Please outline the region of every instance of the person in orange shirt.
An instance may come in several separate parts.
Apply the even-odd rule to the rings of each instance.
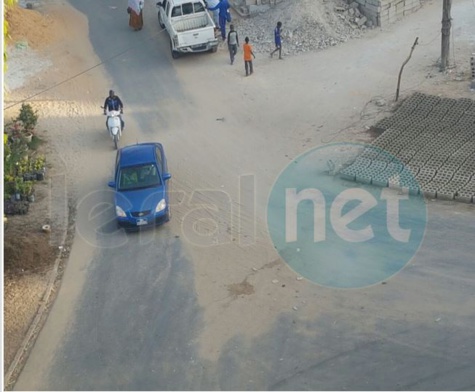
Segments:
[[[249,43],[249,39],[250,38],[246,37],[245,42],[243,46],[244,59],[245,65],[246,76],[253,73],[253,71],[252,56],[255,60],[255,56],[252,50],[252,46]]]

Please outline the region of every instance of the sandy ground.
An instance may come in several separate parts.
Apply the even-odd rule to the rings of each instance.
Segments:
[[[44,224],[51,224],[52,232],[48,239],[42,239],[52,248],[51,257],[46,253],[34,259],[35,263],[40,265],[40,269],[31,268],[32,263],[25,263],[26,276],[22,271],[5,275],[4,308],[5,343],[4,354],[4,371],[6,372],[23,342],[28,330],[43,299],[60,246],[68,247],[63,242],[63,236],[69,225],[69,207],[75,204],[70,202],[74,196],[75,181],[71,181],[70,165],[58,151],[73,148],[77,150],[81,135],[72,131],[82,115],[78,109],[92,107],[97,103],[82,106],[77,104],[76,99],[80,101],[84,94],[84,90],[72,87],[78,94],[69,101],[64,99],[61,89],[55,91],[45,100],[35,95],[54,84],[56,80],[66,79],[75,71],[79,72],[93,64],[94,58],[87,40],[87,20],[69,6],[55,2],[46,2],[33,11],[18,8],[13,14],[11,22],[11,40],[8,49],[8,71],[5,79],[8,91],[5,97],[5,106],[4,117],[6,121],[17,116],[20,101],[33,96],[29,101],[39,114],[38,135],[47,142],[43,147],[50,169],[45,183],[38,186],[40,190],[36,203],[31,206],[29,214],[23,217],[10,217],[6,235],[20,232],[41,233],[40,227]],[[79,83],[91,92],[99,82],[95,79],[90,82],[86,79]],[[76,49],[70,52],[70,41],[76,41]],[[76,53],[87,53],[91,56],[79,57]],[[68,35],[70,40],[61,40]],[[72,89],[70,84],[66,90]],[[83,39],[77,40],[82,35]]]
[[[296,280],[295,274],[282,263],[269,241],[265,225],[265,207],[269,191],[277,175],[294,157],[312,147],[334,141],[367,141],[371,139],[366,128],[390,109],[400,64],[404,61],[416,36],[420,43],[404,72],[402,87],[403,97],[416,90],[451,97],[474,97],[469,88],[469,54],[474,51],[475,37],[465,13],[475,15],[475,10],[470,1],[462,1],[454,9],[454,46],[451,58],[455,66],[446,74],[440,74],[435,66],[439,53],[439,2],[429,2],[422,10],[388,29],[370,31],[365,37],[325,51],[286,58],[281,62],[260,55],[255,62],[255,75],[244,79],[242,63],[229,66],[226,48],[222,45],[215,56],[204,55],[182,58],[175,64],[177,75],[185,89],[184,93],[187,110],[182,112],[182,103],[172,99],[160,102],[160,115],[165,125],[160,135],[170,151],[185,151],[181,159],[171,160],[174,174],[173,187],[190,195],[194,189],[223,189],[230,195],[234,209],[225,222],[231,235],[229,243],[216,247],[201,247],[188,240],[186,249],[192,256],[198,302],[204,310],[204,328],[199,338],[200,356],[216,361],[224,344],[237,334],[249,338],[258,336],[269,328],[282,310],[297,307],[309,315],[332,310],[333,303],[327,301],[328,291],[317,299],[310,283]],[[42,127],[48,130],[49,144],[58,152],[57,171],[66,175],[63,185],[67,195],[62,202],[71,199],[74,206],[85,193],[102,187],[101,178],[91,175],[98,167],[102,174],[110,172],[111,142],[100,130],[103,122],[99,106],[111,82],[104,70],[96,65],[100,63],[89,41],[87,19],[66,4],[59,3],[44,9],[56,22],[56,30],[62,38],[36,50],[10,52],[11,84],[15,86],[6,99],[6,116],[16,109],[8,105],[33,96],[29,101],[40,111]],[[235,209],[239,204],[239,176],[254,175],[256,187],[257,224],[249,239],[239,238]],[[91,251],[85,239],[78,236],[75,241],[76,252],[84,261],[70,265],[70,273],[77,274],[74,284],[65,288],[64,295],[73,297],[81,291]],[[29,277],[28,289],[32,302],[19,320],[31,320],[35,308],[34,303],[44,289],[44,276]],[[191,209],[185,203],[175,207],[170,229],[173,234],[183,235],[182,222]],[[15,75],[16,61],[43,64],[38,73]],[[15,347],[25,326],[15,325],[6,329],[5,339]],[[124,144],[147,137],[131,133],[124,137]],[[155,24],[155,17],[151,6],[146,16],[147,27]],[[199,137],[188,137],[182,129],[190,124],[198,124],[187,131],[199,133]],[[389,105],[381,109],[374,102],[383,97]],[[58,325],[65,326],[69,320],[66,312]],[[60,225],[66,226],[66,217],[58,212]],[[198,183],[195,172],[208,173]],[[368,318],[367,328],[373,328],[377,320]],[[239,154],[233,154],[233,146],[239,146]],[[252,218],[245,213],[240,216],[245,221]],[[248,246],[242,246],[238,240],[248,241]],[[130,109],[140,113],[140,106]],[[403,306],[398,311],[411,311]],[[467,207],[455,206],[457,211]]]
[[[370,31],[366,37],[326,51],[278,60],[260,56],[254,61],[255,75],[245,79],[242,64],[230,67],[224,45],[219,51],[222,68],[215,69],[210,78],[208,59],[203,56],[198,59],[185,59],[180,63],[179,74],[195,105],[188,121],[200,119],[202,138],[193,142],[201,163],[191,169],[180,163],[179,187],[186,189],[196,170],[208,173],[210,178],[217,179],[237,206],[239,202],[239,179],[236,173],[255,175],[257,223],[254,246],[243,247],[236,241],[220,247],[192,247],[196,272],[196,285],[199,301],[205,310],[206,328],[201,337],[202,356],[216,360],[224,343],[237,333],[252,338],[262,335],[277,318],[281,310],[304,306],[309,315],[332,309],[331,301],[313,299],[312,288],[295,280],[295,273],[285,266],[268,243],[265,216],[267,197],[277,175],[293,158],[314,146],[331,142],[352,141],[366,142],[371,139],[365,128],[375,123],[389,108],[378,109],[374,102],[382,97],[392,106],[399,69],[417,35],[420,43],[404,71],[401,87],[402,97],[417,91],[452,97],[474,97],[469,88],[468,62],[460,60],[472,50],[475,37],[468,23],[455,21],[455,38],[454,57],[458,66],[445,75],[440,74],[435,65],[439,57],[438,26],[438,6],[434,1],[416,14],[387,29]],[[228,285],[243,282],[254,287],[256,295],[240,297],[237,301],[228,291]],[[222,146],[241,145],[245,134],[247,149],[238,148],[240,156],[227,155],[232,148],[223,150]],[[220,166],[210,167],[207,155],[230,164],[227,172]],[[235,216],[228,223],[231,232],[238,239],[237,220]],[[174,122],[173,132],[188,122],[185,118]],[[210,106],[216,108],[216,115],[201,116]],[[220,91],[219,95],[212,96],[205,91]],[[294,291],[295,295],[289,295],[287,290]],[[468,6],[467,12],[475,12]]]

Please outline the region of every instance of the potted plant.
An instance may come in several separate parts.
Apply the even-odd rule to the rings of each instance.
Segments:
[[[10,136],[11,140],[14,142],[20,141],[21,140],[22,132],[24,128],[22,121],[18,120],[12,120],[15,121],[11,124],[9,124]]]
[[[23,184],[23,198],[30,202],[34,202],[35,200],[34,190],[33,183],[32,181],[25,181]]]
[[[15,120],[16,121],[21,121],[26,132],[30,132],[34,130],[37,124],[38,120],[38,116],[37,111],[33,110],[32,106],[29,104],[23,103],[21,107],[20,112],[18,116]]]
[[[24,182],[22,177],[15,177],[14,183],[15,181],[14,193],[13,197],[14,201],[20,201],[23,191],[23,182]]]
[[[10,192],[8,193],[13,193],[13,192],[15,188],[15,177],[8,173],[5,173],[4,176],[4,190]]]
[[[44,180],[45,172],[46,172],[45,161],[45,157],[42,155],[40,155],[34,160],[33,165],[33,169],[37,180],[40,181]]]
[[[26,172],[28,173],[23,174],[23,177],[24,181],[35,181],[37,180],[37,176],[36,173]]]
[[[28,156],[23,156],[20,161],[17,162],[17,169],[16,174],[23,177],[24,174],[29,172],[30,163],[29,160]]]
[[[31,159],[26,160],[25,158],[25,161],[20,164],[23,176],[24,181],[35,181],[36,179],[36,173],[34,167],[34,161]]]
[[[27,144],[31,143],[34,135],[32,131],[28,131],[26,129],[23,133],[22,131],[22,137]]]
[[[16,186],[15,179],[12,175],[8,174],[4,174],[4,200],[10,200],[14,201],[15,200],[15,196]]]

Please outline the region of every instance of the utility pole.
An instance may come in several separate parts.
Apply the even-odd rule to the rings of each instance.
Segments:
[[[451,19],[451,10],[452,0],[443,0],[442,28],[441,31],[442,35],[441,44],[441,56],[440,71],[443,72],[445,71],[449,64],[450,41]]]

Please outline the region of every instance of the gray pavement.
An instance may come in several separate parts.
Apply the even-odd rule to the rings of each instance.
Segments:
[[[473,214],[453,216],[446,206],[439,206],[432,212],[426,237],[416,259],[395,278],[377,288],[349,291],[330,290],[335,309],[302,318],[295,312],[285,310],[268,331],[254,340],[236,336],[225,345],[217,362],[202,359],[198,354],[197,334],[203,327],[202,310],[196,302],[193,286],[193,271],[181,248],[179,239],[166,239],[166,229],[161,232],[158,240],[152,232],[141,237],[143,242],[154,241],[147,246],[131,243],[123,247],[96,253],[87,275],[87,283],[75,312],[76,316],[55,356],[44,383],[26,383],[21,378],[17,387],[54,390],[244,390],[252,389],[289,390],[427,390],[454,389],[469,390],[475,388],[475,334],[473,310],[473,254],[474,246],[470,239],[474,229]],[[433,308],[431,319],[421,318],[417,312],[425,306]],[[316,297],[328,295],[329,291],[315,287]],[[375,318],[375,327],[369,330],[365,326],[368,320]],[[412,297],[412,305],[405,302]]]

